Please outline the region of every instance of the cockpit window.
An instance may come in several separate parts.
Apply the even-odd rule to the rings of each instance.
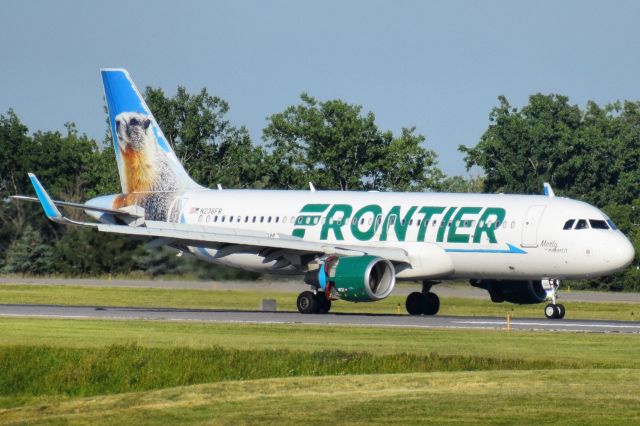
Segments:
[[[575,219],[571,219],[566,221],[563,228],[564,230],[568,230],[572,229],[574,222],[575,224]]]
[[[617,227],[611,219],[607,219],[607,223],[608,223],[611,229],[616,230],[617,228]]]
[[[587,229],[588,229],[589,226],[588,225],[587,220],[583,219],[579,219],[581,220],[578,220],[576,225],[575,228],[576,230]]]
[[[592,229],[609,229],[609,227],[606,221],[604,220],[600,220],[590,219],[589,222]]]

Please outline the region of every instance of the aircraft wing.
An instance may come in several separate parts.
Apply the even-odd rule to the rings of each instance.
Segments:
[[[277,253],[314,254],[339,255],[343,256],[372,255],[382,257],[396,263],[409,263],[408,253],[401,248],[380,246],[376,247],[308,241],[297,237],[275,233],[224,228],[159,221],[141,220],[139,216],[125,211],[96,208],[80,204],[52,200],[35,175],[28,174],[36,192],[37,199],[41,204],[46,215],[50,220],[59,223],[94,227],[103,232],[151,238],[150,246],[170,245],[203,247],[217,249],[220,257],[249,248],[260,249],[272,249],[268,255],[277,260]],[[76,221],[66,218],[55,205],[107,212],[116,215],[132,216],[138,220],[126,222],[130,224],[109,224]],[[32,201],[34,197],[15,196],[16,199]]]

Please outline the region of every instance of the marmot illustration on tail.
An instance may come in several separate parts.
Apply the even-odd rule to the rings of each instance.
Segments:
[[[146,218],[153,220],[166,220],[171,201],[179,187],[178,178],[171,167],[165,154],[158,145],[151,121],[146,115],[133,112],[122,112],[115,117],[117,137],[124,170],[125,184],[125,193],[114,200],[114,209],[135,204],[144,208]]]

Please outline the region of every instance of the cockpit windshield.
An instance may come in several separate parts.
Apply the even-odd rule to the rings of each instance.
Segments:
[[[609,226],[605,220],[600,220],[590,219],[589,222],[592,229],[609,229]]]
[[[570,219],[565,222],[563,229],[566,230],[601,229],[606,230],[613,229],[617,229],[613,223],[610,219],[605,220],[601,219]]]

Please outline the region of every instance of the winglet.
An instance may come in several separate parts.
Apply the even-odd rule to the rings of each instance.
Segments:
[[[543,186],[544,188],[544,195],[548,196],[549,197],[555,197],[555,194],[551,186],[548,182],[544,182]]]
[[[55,222],[64,222],[63,216],[57,208],[48,194],[35,175],[31,173],[27,173],[35,190],[37,196],[47,217],[51,220]]]

